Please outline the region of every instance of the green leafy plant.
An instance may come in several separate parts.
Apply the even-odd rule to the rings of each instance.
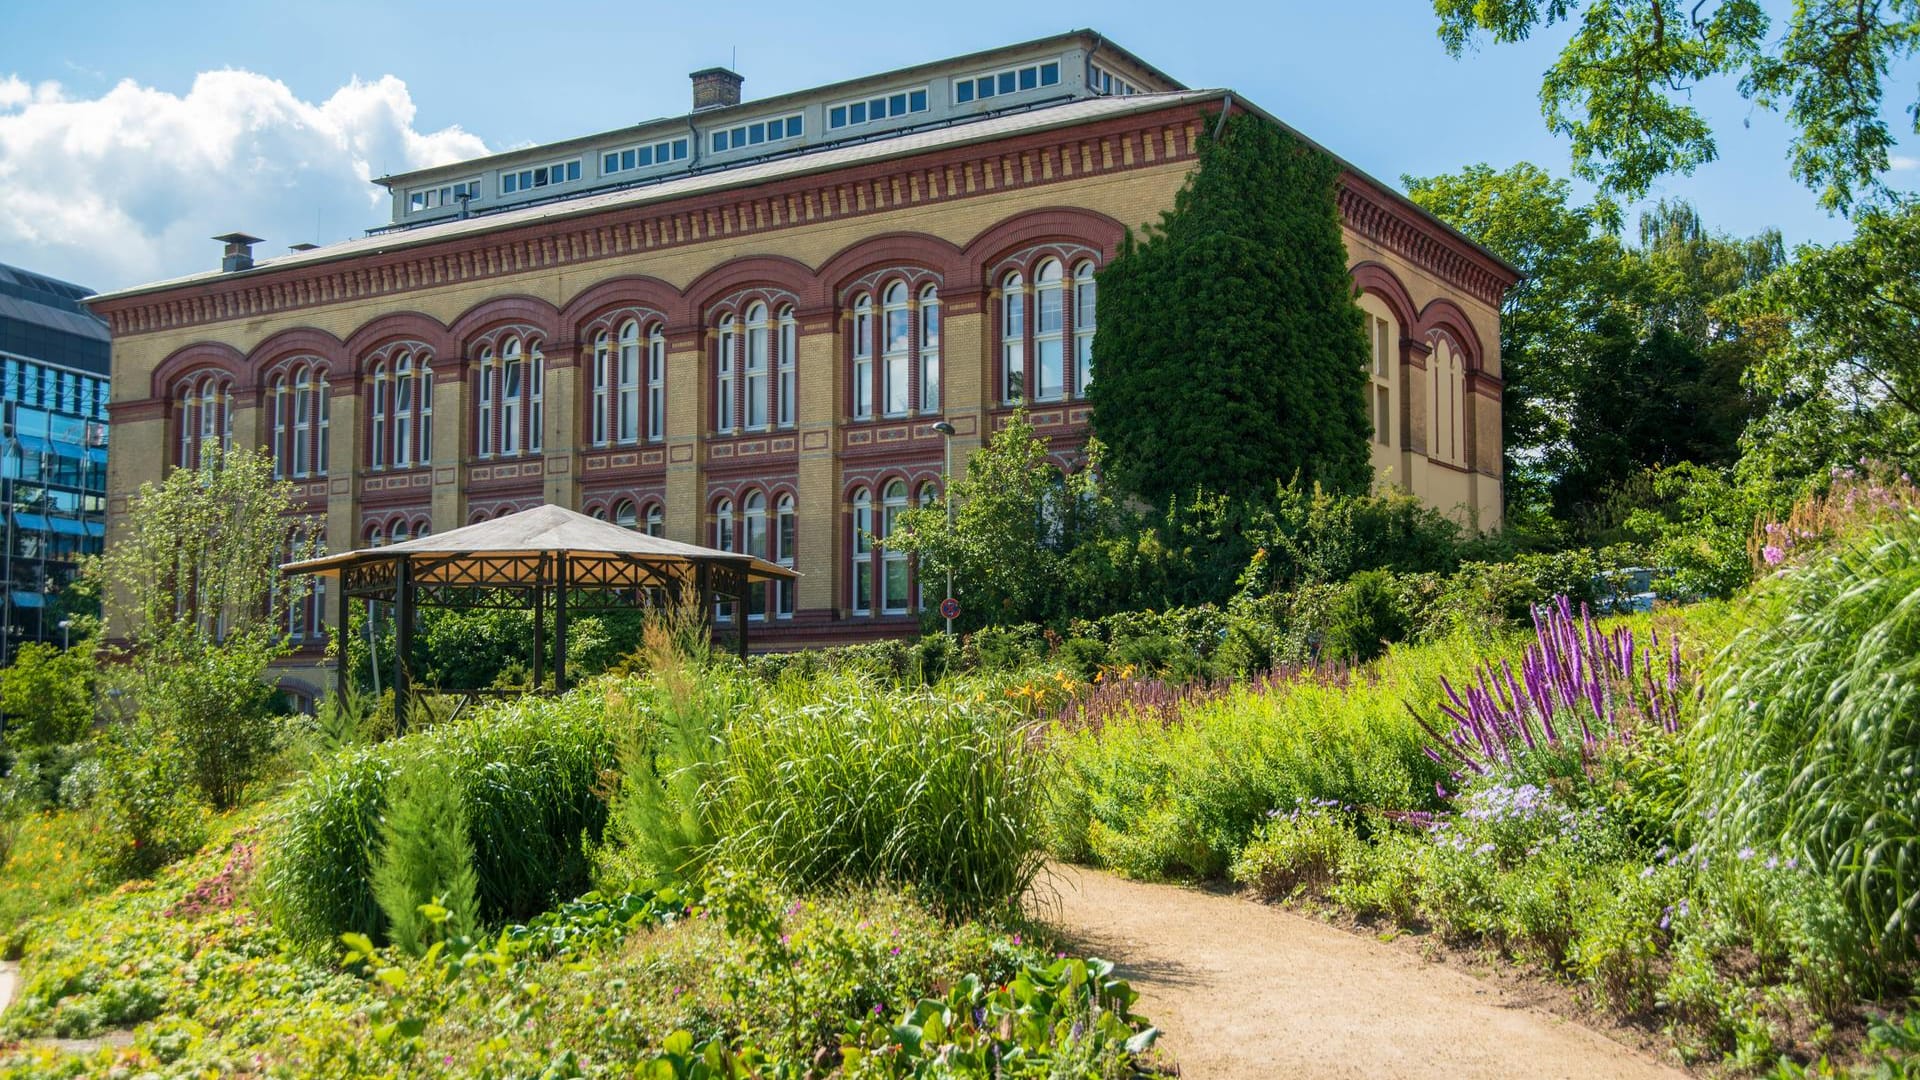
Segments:
[[[386,919],[388,941],[410,952],[420,954],[441,934],[470,935],[477,927],[477,879],[462,794],[449,778],[416,766],[397,777],[391,789],[378,853],[373,862],[371,889]]]

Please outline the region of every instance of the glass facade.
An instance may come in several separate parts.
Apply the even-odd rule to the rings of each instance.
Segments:
[[[0,664],[5,664],[22,641],[62,641],[59,623],[67,614],[61,597],[80,557],[101,552],[105,534],[109,345],[106,327],[79,303],[91,291],[0,264]]]

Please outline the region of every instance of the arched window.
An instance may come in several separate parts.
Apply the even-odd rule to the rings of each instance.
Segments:
[[[502,345],[499,412],[501,432],[499,445],[501,454],[511,456],[521,453],[524,446],[522,424],[524,419],[528,394],[526,369],[520,340],[516,337],[508,337]]]
[[[271,417],[273,460],[273,476],[277,481],[288,477],[290,464],[288,450],[289,391],[287,377],[283,374],[275,379],[271,395]]]
[[[744,368],[745,398],[745,425],[748,429],[761,430],[770,425],[770,348],[768,310],[765,304],[756,302],[749,306],[746,316],[746,330]]]
[[[940,491],[938,482],[929,480],[921,484],[918,495],[918,505],[924,508],[937,505],[940,500]],[[915,573],[915,610],[923,610],[927,609],[926,595],[927,583],[923,575]]]
[[[609,520],[605,506],[594,506],[588,512],[591,517],[596,520],[603,521]]]
[[[540,453],[543,447],[544,414],[543,409],[544,377],[544,361],[537,342],[528,343],[528,371],[527,380],[530,396],[527,444],[529,453]]]
[[[374,523],[368,526],[366,535],[368,547],[380,547],[385,545],[385,536],[384,531],[380,524]]]
[[[769,558],[767,505],[764,493],[753,491],[743,496],[741,517],[742,549],[746,554],[765,560]],[[748,616],[750,620],[765,620],[767,595],[765,585],[750,585],[747,590],[749,595]]]
[[[1456,465],[1465,465],[1465,451],[1463,425],[1464,393],[1462,356],[1447,337],[1437,338],[1429,363],[1431,396],[1429,408],[1430,430],[1429,456],[1436,460]]]
[[[621,528],[634,529],[638,523],[638,517],[635,505],[630,500],[622,499],[615,504],[612,515],[612,521]]]
[[[179,446],[177,463],[182,467],[198,468],[211,465],[214,452],[229,449],[232,439],[232,405],[231,380],[223,374],[208,373],[191,377],[183,383],[179,392]]]
[[[417,539],[426,537],[431,535],[431,527],[429,522],[426,518],[415,519],[413,526],[413,537]]]
[[[393,414],[394,445],[391,460],[396,468],[406,468],[412,465],[413,434],[415,429],[414,394],[415,389],[413,359],[410,353],[402,353],[396,360],[394,369]]]
[[[732,552],[738,550],[735,546],[736,541],[733,503],[728,499],[722,498],[715,506],[714,545],[717,550]],[[721,621],[731,621],[735,607],[730,599],[716,603],[716,620]]]
[[[1393,355],[1394,347],[1399,338],[1398,325],[1387,305],[1374,294],[1362,294],[1357,302],[1363,313],[1363,325],[1369,344],[1369,371],[1368,408],[1375,444],[1390,448],[1394,443],[1394,383],[1398,365]]]
[[[616,402],[617,408],[614,438],[621,443],[633,443],[639,439],[641,366],[640,353],[640,327],[636,321],[629,320],[620,327],[617,367]]]
[[[591,444],[604,447],[609,441],[608,426],[611,406],[609,402],[613,380],[610,367],[614,362],[610,336],[604,329],[594,336],[593,361],[593,381],[590,412],[591,418],[589,428]]]
[[[631,444],[640,438],[641,328],[638,321],[630,319],[621,323],[614,334],[602,330],[594,337],[590,435],[593,445],[604,446],[612,443]]]
[[[911,335],[912,315],[908,301],[908,290],[904,282],[895,281],[883,292],[883,397],[886,416],[902,416],[908,412],[910,399]]]
[[[1040,401],[1058,401],[1064,394],[1064,299],[1061,263],[1048,258],[1040,264],[1035,275],[1035,307],[1034,350],[1036,374],[1033,397]]]
[[[303,366],[298,370],[294,381],[292,463],[292,475],[296,477],[307,477],[311,471],[313,428],[314,424],[313,375],[310,369]]]
[[[882,559],[884,570],[882,580],[882,611],[886,614],[904,614],[909,610],[910,594],[910,575],[906,553],[891,547],[883,547]],[[883,491],[881,526],[876,535],[883,541],[891,537],[897,524],[898,516],[908,507],[907,486],[903,480],[895,479],[887,484]]]
[[[735,340],[736,334],[734,317],[729,313],[721,318],[716,345],[716,429],[721,432],[732,432],[735,426],[734,396],[735,388]]]
[[[476,452],[483,457],[491,456],[497,443],[495,424],[497,412],[495,387],[498,376],[498,363],[491,348],[483,348],[478,373],[479,384],[476,395],[477,413]]]
[[[853,417],[857,420],[870,419],[873,414],[874,375],[873,358],[873,314],[871,297],[863,293],[854,299],[851,334],[852,344]]]
[[[412,538],[407,520],[403,518],[398,518],[389,524],[388,533],[388,544],[396,544],[404,542]]]
[[[650,332],[648,342],[647,395],[647,428],[649,441],[661,441],[664,437],[664,426],[665,412],[664,389],[666,362],[666,343],[663,329],[656,324]]]
[[[372,403],[370,413],[370,466],[376,469],[384,468],[391,459],[388,426],[390,383],[386,363],[380,362],[374,366],[372,374]]]
[[[873,508],[869,490],[862,486],[853,492],[851,504],[852,571],[851,580],[851,612],[856,615],[868,615],[872,610],[873,578],[872,551]]]
[[[422,353],[415,374],[417,388],[414,395],[418,412],[417,447],[416,464],[426,465],[432,461],[432,426],[434,383],[429,357]]]
[[[919,358],[920,412],[928,414],[939,413],[942,407],[941,394],[941,312],[937,286],[928,283],[921,290],[919,302]]]
[[[1074,396],[1083,398],[1092,379],[1093,344],[1097,328],[1097,288],[1094,265],[1090,262],[1082,261],[1074,269],[1075,295],[1073,332],[1074,340]]]
[[[796,564],[797,546],[797,518],[795,498],[790,494],[782,494],[776,504],[776,523],[773,532],[773,544],[772,561],[791,570]],[[777,618],[791,618],[795,610],[794,582],[784,578],[775,583],[776,598],[775,609]]]
[[[645,531],[648,536],[657,537],[664,537],[664,511],[662,505],[655,503],[647,509],[645,519]]]
[[[1003,401],[1010,404],[1024,399],[1026,392],[1025,363],[1025,326],[1026,296],[1023,277],[1015,271],[1002,280],[1002,337]]]
[[[793,306],[782,306],[778,314],[778,355],[777,424],[782,427],[792,427],[796,421],[797,367],[797,323]]]

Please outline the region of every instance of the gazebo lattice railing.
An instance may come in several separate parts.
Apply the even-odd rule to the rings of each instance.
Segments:
[[[406,662],[412,651],[415,615],[421,607],[533,611],[532,687],[543,683],[545,613],[550,605],[554,622],[553,671],[556,691],[567,690],[567,623],[571,614],[623,610],[683,602],[689,592],[710,624],[717,597],[734,600],[737,648],[744,658],[748,644],[748,590],[755,580],[798,577],[794,571],[756,557],[651,537],[559,507],[544,506],[448,532],[391,545],[285,564],[282,571],[335,577],[336,693],[347,689],[347,619],[353,600],[392,604],[394,629],[392,685],[397,720],[403,721],[412,678]]]

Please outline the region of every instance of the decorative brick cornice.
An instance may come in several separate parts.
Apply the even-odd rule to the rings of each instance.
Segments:
[[[1513,273],[1485,252],[1465,241],[1359,173],[1343,172],[1337,197],[1343,220],[1347,228],[1492,307],[1498,308],[1506,289],[1518,281]]]

